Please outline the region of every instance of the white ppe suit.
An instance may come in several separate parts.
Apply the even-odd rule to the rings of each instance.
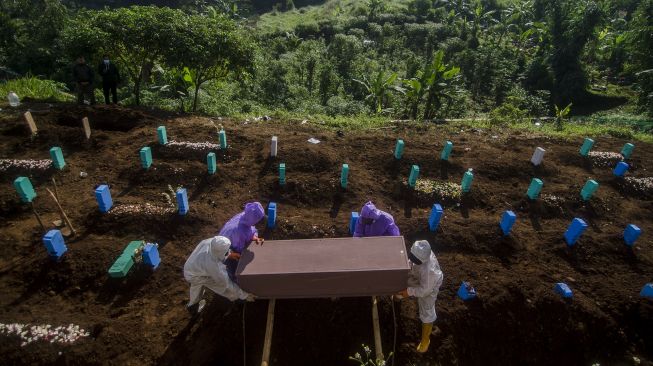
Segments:
[[[201,300],[203,289],[205,287],[222,296],[232,301],[239,299],[244,300],[248,298],[249,294],[241,289],[229,278],[226,267],[223,261],[229,252],[230,243],[229,239],[221,236],[218,236],[201,241],[187,260],[184,266],[184,277],[190,284],[190,297],[189,306],[196,304]]]
[[[420,241],[429,247],[418,248],[420,242],[416,243],[410,251],[423,263],[419,265],[411,262],[411,271],[409,277],[409,286],[407,290],[409,296],[417,297],[419,308],[419,315],[422,323],[433,323],[437,317],[435,309],[435,302],[441,285],[443,281],[443,273],[435,256],[431,251],[430,246],[427,241]]]

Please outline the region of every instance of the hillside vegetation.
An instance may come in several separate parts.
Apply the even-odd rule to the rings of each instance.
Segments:
[[[325,119],[374,115],[399,119],[487,118],[494,125],[512,125],[530,117],[553,116],[571,104],[571,115],[589,116],[592,121],[618,123],[623,120],[637,132],[649,132],[653,110],[653,21],[653,0],[588,1],[556,0],[497,1],[491,0],[384,0],[274,1],[183,0],[163,2],[174,8],[139,6],[147,1],[98,1],[84,2],[49,0],[35,1],[19,0],[0,4],[1,32],[0,64],[8,77],[31,75],[73,86],[70,71],[73,60],[81,53],[95,66],[103,53],[109,53],[126,76],[120,90],[122,104],[145,104],[170,110],[197,111],[215,115],[272,114]]]

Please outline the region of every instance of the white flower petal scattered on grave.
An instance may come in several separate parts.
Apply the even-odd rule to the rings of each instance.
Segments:
[[[160,216],[170,214],[175,212],[177,210],[174,208],[157,206],[149,203],[145,203],[140,205],[134,204],[124,204],[115,206],[109,213],[112,215],[118,215],[116,216],[125,215],[142,215],[142,214],[154,216]]]
[[[90,333],[79,326],[71,323],[67,326],[58,326],[54,330],[50,324],[40,325],[35,325],[15,323],[8,324],[0,323],[0,335],[10,336],[15,335],[19,336],[21,341],[21,347],[39,341],[45,341],[51,343],[61,343],[59,344],[73,343],[81,338],[90,336]]]
[[[632,177],[628,177],[624,179],[625,184],[630,188],[635,191],[644,194],[653,194],[653,177],[638,178]]]
[[[621,154],[613,152],[597,151],[590,151],[588,154],[589,159],[591,160],[593,164],[599,167],[613,167],[619,162],[623,160],[623,156]]]
[[[164,146],[168,148],[187,149],[198,151],[204,151],[219,150],[221,145],[208,142],[189,142],[177,141],[171,140]]]
[[[46,160],[27,160],[5,159],[0,159],[0,171],[6,171],[10,169],[33,170],[41,170],[43,171],[48,169],[52,166],[52,161],[48,159]]]

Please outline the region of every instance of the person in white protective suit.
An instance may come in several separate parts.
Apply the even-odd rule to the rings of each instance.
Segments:
[[[188,311],[193,315],[199,313],[204,306],[206,301],[202,299],[205,287],[220,295],[232,301],[239,300],[254,301],[254,296],[244,291],[235,283],[229,277],[223,260],[238,254],[229,252],[231,243],[227,237],[217,236],[205,240],[199,243],[187,260],[184,266],[184,276],[186,281],[190,283],[190,300],[187,306]]]
[[[417,347],[417,352],[423,353],[427,351],[430,343],[430,335],[432,330],[433,324],[437,317],[435,309],[435,302],[441,285],[443,281],[443,273],[437,260],[431,249],[429,242],[425,240],[421,240],[415,242],[412,246],[408,255],[411,267],[407,289],[398,294],[399,298],[412,296],[417,298],[419,307],[419,314],[422,325],[421,340]]]

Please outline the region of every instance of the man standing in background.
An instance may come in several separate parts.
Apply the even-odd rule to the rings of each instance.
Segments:
[[[121,81],[119,71],[113,62],[110,61],[109,56],[105,54],[103,57],[103,60],[98,67],[98,73],[102,76],[103,91],[106,104],[110,104],[109,94],[110,92],[112,96],[113,104],[118,104],[117,91],[117,84]]]
[[[95,105],[94,89],[93,84],[94,74],[92,68],[87,65],[83,56],[79,56],[76,63],[73,67],[73,78],[76,84],[77,92],[77,100],[78,104],[84,104],[85,97],[88,97],[91,105]]]

